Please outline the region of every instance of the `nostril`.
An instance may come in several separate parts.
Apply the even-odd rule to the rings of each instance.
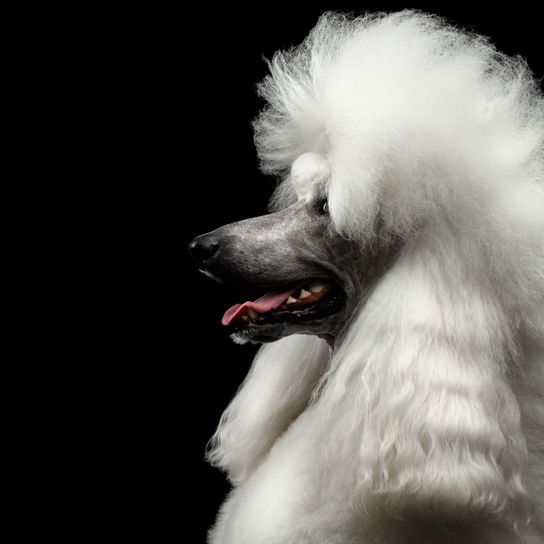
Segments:
[[[201,265],[214,256],[219,248],[218,240],[214,236],[208,235],[201,235],[189,243],[189,251],[197,264]]]

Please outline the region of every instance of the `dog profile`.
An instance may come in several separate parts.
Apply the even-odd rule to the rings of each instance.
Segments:
[[[269,214],[227,225],[193,240],[190,249],[200,269],[213,279],[246,286],[261,295],[228,309],[222,320],[235,341],[264,343],[246,379],[223,415],[209,448],[209,460],[226,472],[234,486],[209,534],[209,544],[535,544],[544,542],[544,99],[524,60],[501,55],[486,39],[455,28],[433,15],[407,11],[354,17],[325,13],[302,45],[273,57],[269,74],[258,89],[268,104],[255,121],[256,144],[263,170],[279,178]]]

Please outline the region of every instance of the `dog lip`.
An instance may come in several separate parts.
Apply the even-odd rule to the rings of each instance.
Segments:
[[[346,297],[343,291],[337,284],[333,284],[332,288],[328,290],[324,297],[306,305],[302,305],[292,309],[279,308],[262,314],[258,314],[254,321],[249,321],[237,320],[230,325],[234,333],[243,335],[246,339],[260,341],[259,339],[265,336],[272,336],[275,329],[287,327],[295,327],[299,325],[311,323],[312,321],[317,322],[333,315],[339,311],[345,302]]]

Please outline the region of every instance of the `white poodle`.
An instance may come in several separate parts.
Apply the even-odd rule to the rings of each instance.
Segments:
[[[391,15],[374,15],[356,18],[325,14],[301,46],[275,56],[260,90],[268,105],[255,122],[256,141],[264,170],[282,176],[268,215],[228,225],[194,240],[190,247],[200,268],[212,278],[261,290],[259,299],[232,306],[222,318],[236,340],[268,343],[257,356],[249,375],[223,416],[209,452],[210,461],[227,472],[234,486],[208,539],[211,544],[267,544],[544,543],[544,100],[524,61],[499,54],[486,39],[457,30],[433,16],[407,11]]]

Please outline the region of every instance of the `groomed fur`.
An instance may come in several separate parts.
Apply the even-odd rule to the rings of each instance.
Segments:
[[[301,46],[275,56],[260,90],[268,105],[255,122],[256,142],[264,170],[284,178],[272,204],[277,209],[296,199],[290,179],[290,166],[301,154],[312,151],[328,159],[331,171],[327,194],[335,228],[362,244],[387,244],[393,234],[407,241],[402,256],[372,292],[330,361],[316,338],[293,337],[263,348],[248,379],[221,421],[210,457],[239,483],[250,480],[246,492],[233,493],[211,541],[247,543],[243,523],[234,525],[229,515],[245,522],[243,500],[260,500],[250,476],[259,465],[261,481],[285,465],[280,459],[296,442],[298,454],[307,447],[320,478],[304,485],[316,498],[340,485],[342,500],[360,514],[361,532],[344,521],[342,543],[364,534],[367,542],[404,542],[401,534],[390,536],[390,522],[380,528],[380,519],[431,519],[447,522],[494,521],[521,531],[523,542],[536,542],[544,533],[543,499],[544,403],[544,101],[524,61],[499,54],[487,40],[455,29],[437,18],[411,11],[390,15],[373,15],[355,19],[326,13]],[[324,537],[295,538],[301,534],[322,535],[335,524],[332,498],[310,530],[302,514],[292,520],[284,540],[260,524],[252,534],[252,542],[289,542],[330,542]],[[500,530],[503,540],[475,536],[477,542],[519,542]],[[305,417],[286,431],[290,423],[306,408]],[[533,506],[533,529],[526,527]],[[280,446],[268,453],[279,437]]]
[[[222,416],[218,429],[210,442],[208,458],[212,464],[228,468],[230,480],[236,484],[244,481],[270,449],[274,442],[292,421],[305,409],[313,390],[326,369],[329,359],[329,349],[325,342],[316,338],[295,335],[263,347],[257,355],[249,373],[234,399]]]

